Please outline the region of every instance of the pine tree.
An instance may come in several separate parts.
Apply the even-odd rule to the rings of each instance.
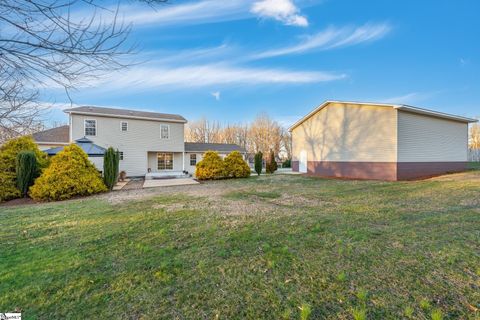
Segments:
[[[262,171],[263,163],[263,156],[262,152],[259,151],[259,152],[255,154],[254,161],[254,167],[257,174],[260,175]]]
[[[119,152],[110,147],[107,150],[104,155],[104,160],[103,164],[104,172],[103,171],[105,185],[111,191],[117,182],[119,173]]]
[[[17,187],[23,197],[26,197],[28,193],[29,187],[33,185],[35,179],[38,175],[39,170],[35,153],[32,151],[22,151],[17,155],[16,162],[16,177]]]
[[[273,174],[277,169],[277,164],[275,158],[275,156],[273,150],[271,150],[269,154],[269,155],[266,166],[266,172],[270,174]]]

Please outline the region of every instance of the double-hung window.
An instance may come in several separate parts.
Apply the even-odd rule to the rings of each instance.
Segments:
[[[161,124],[160,127],[160,138],[163,139],[169,139],[170,127],[170,126],[165,124]]]
[[[97,124],[96,120],[84,120],[84,135],[87,136],[96,136],[96,128],[97,128],[96,124]]]
[[[122,121],[120,127],[121,125],[121,131],[124,132],[128,131],[128,122],[124,121]]]
[[[197,162],[197,155],[195,154],[190,154],[190,166],[196,166]]]

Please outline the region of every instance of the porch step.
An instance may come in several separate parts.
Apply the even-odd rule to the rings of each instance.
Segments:
[[[180,171],[170,171],[168,172],[155,172],[147,173],[145,176],[145,180],[168,179],[187,178],[191,176]]]

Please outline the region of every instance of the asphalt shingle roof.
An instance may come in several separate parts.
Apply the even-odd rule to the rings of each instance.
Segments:
[[[86,106],[72,108],[64,110],[64,112],[69,113],[82,113],[97,114],[101,115],[121,117],[130,118],[142,118],[164,120],[171,120],[181,122],[187,122],[185,118],[179,115],[162,113],[151,112],[131,110],[100,107]]]
[[[185,151],[188,152],[203,152],[208,151],[227,152],[238,151],[242,153],[246,153],[246,150],[240,146],[235,144],[231,144],[211,143],[196,143],[186,142],[185,145]]]
[[[37,142],[51,142],[68,143],[69,141],[69,126],[67,125],[63,125],[65,126],[62,126],[50,129],[35,133],[32,135],[34,140]]]

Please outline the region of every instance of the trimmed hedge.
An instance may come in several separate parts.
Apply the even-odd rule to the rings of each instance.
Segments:
[[[78,146],[73,144],[66,147],[51,159],[51,164],[34,183],[30,190],[30,196],[36,200],[44,200],[49,201],[70,199],[75,196],[84,196],[107,191],[107,188],[103,182],[100,174],[92,163],[88,159],[88,155]]]
[[[239,151],[233,151],[224,159],[225,173],[227,177],[238,178],[245,178],[250,176],[251,172],[250,168],[243,158]]]
[[[211,151],[207,151],[204,155],[202,160],[196,164],[196,168],[195,175],[197,179],[202,180],[207,180],[220,179],[226,176],[225,166],[224,162],[217,152]]]
[[[38,166],[40,170],[46,167],[49,163],[48,156],[40,150],[37,145],[33,140],[31,136],[24,136],[10,140],[0,147],[0,202],[21,197],[21,193],[17,186],[16,160],[19,153],[23,151],[32,151],[35,155]]]

